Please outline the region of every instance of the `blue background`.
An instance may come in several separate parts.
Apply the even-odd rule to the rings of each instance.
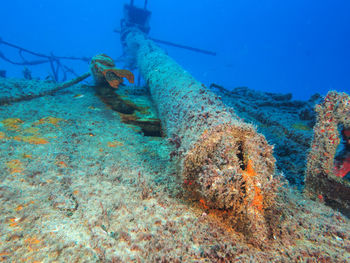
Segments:
[[[213,57],[175,48],[164,46],[168,53],[199,80],[208,85],[213,82],[224,86],[229,89],[240,86],[271,92],[293,93],[296,99],[308,99],[313,93],[318,92],[324,95],[329,89],[350,92],[350,1],[346,0],[229,0],[176,0],[149,0],[148,8],[152,11],[150,36],[200,48],[216,51],[218,55]],[[48,54],[52,51],[55,55],[90,56],[103,52],[115,58],[122,54],[118,33],[113,33],[113,29],[119,27],[119,22],[122,17],[122,5],[129,1],[105,0],[100,1],[64,0],[18,0],[6,1],[1,2],[0,35],[5,41],[11,42],[32,50]],[[20,77],[23,67],[13,66],[0,59],[0,69],[6,69],[8,77]],[[33,76],[44,78],[51,72],[48,64],[30,68],[33,72]],[[85,73],[88,69],[87,63],[67,63],[79,73]],[[16,58],[18,53],[0,44],[0,51],[12,58]],[[143,1],[135,0],[135,4],[143,6]]]

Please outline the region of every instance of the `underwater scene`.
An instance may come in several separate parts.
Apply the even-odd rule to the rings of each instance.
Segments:
[[[350,262],[350,2],[345,0],[332,1],[222,0],[164,1],[160,0],[82,1],[11,0],[2,2],[0,43],[0,262],[253,262]]]

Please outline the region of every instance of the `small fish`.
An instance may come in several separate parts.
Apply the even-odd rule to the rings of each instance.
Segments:
[[[84,97],[85,96],[81,94],[77,94],[73,97],[77,99]]]

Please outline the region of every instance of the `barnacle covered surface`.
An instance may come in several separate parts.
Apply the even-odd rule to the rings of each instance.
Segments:
[[[229,125],[220,125],[209,130],[205,130],[200,138],[193,146],[184,159],[183,170],[184,185],[192,193],[196,200],[203,200],[209,208],[227,211],[230,216],[228,224],[239,230],[254,244],[260,244],[271,236],[272,227],[266,219],[270,210],[274,210],[276,193],[280,184],[279,180],[273,177],[275,160],[272,154],[273,147],[269,145],[261,134],[257,134],[253,127],[240,122],[239,126]],[[279,221],[271,217],[275,221]]]
[[[330,91],[325,98],[323,102],[315,107],[317,114],[317,122],[314,128],[314,135],[310,152],[307,161],[306,186],[306,193],[313,198],[321,197],[326,203],[342,210],[350,216],[350,181],[343,178],[346,175],[339,176],[335,170],[335,162],[336,152],[341,140],[341,130],[348,130],[350,127],[350,98],[348,94],[344,93],[339,93],[335,91]]]
[[[274,196],[276,188],[267,186],[273,180],[275,159],[272,155],[272,146],[268,145],[264,137],[256,132],[254,127],[245,123],[230,108],[226,107],[218,97],[202,84],[195,79],[162,50],[137,30],[129,32],[125,38],[126,51],[135,54],[140,72],[149,86],[152,99],[156,105],[166,136],[176,142],[177,148],[173,155],[177,157],[178,165],[178,173],[187,184],[195,199],[200,200],[207,206],[214,209],[225,209],[233,215],[240,214],[239,224],[234,223],[230,225],[241,231],[256,244],[261,244],[268,238],[267,223],[264,218],[264,211],[260,205],[254,205],[255,195],[264,200],[265,195]],[[254,168],[256,172],[254,179],[242,176],[249,159],[254,162]],[[270,199],[269,206],[273,206],[273,198],[265,198]],[[269,188],[269,192],[261,191],[264,187]]]

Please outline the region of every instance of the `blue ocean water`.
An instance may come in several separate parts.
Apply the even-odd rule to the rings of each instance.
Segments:
[[[164,46],[168,53],[199,80],[208,85],[214,82],[228,89],[240,86],[246,86],[253,89],[273,92],[292,93],[296,99],[307,99],[316,92],[323,94],[330,90],[350,92],[350,2],[346,0],[324,0],[320,1],[310,0],[281,1],[273,0],[239,0],[235,1],[223,0],[211,1],[207,0],[179,1],[148,0],[148,9],[152,12],[150,36],[164,40],[217,52],[217,57],[209,56],[185,50]],[[123,15],[122,8],[127,1],[104,0],[100,1],[64,0],[58,1],[36,0],[27,1],[21,0],[12,1],[2,1],[0,21],[1,25],[0,37],[4,40],[41,53],[69,56],[92,56],[102,52],[114,57],[119,57],[122,53],[118,34],[112,32],[118,26]],[[21,77],[23,68],[0,60],[0,69],[7,70],[7,77]],[[51,72],[48,64],[29,68],[35,77],[45,78]],[[17,51],[0,44],[0,51],[15,60],[19,57]],[[78,74],[88,71],[88,64],[67,62]],[[134,0],[136,5],[143,6],[144,1]]]

